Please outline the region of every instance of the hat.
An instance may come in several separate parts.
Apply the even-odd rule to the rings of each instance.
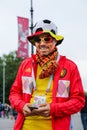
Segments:
[[[61,44],[64,38],[63,36],[57,35],[57,27],[56,26],[52,21],[48,20],[43,20],[35,24],[34,28],[33,29],[33,34],[27,37],[28,41],[29,41],[34,45],[35,45],[34,40],[33,40],[35,36],[42,35],[40,34],[46,33],[50,34],[53,38],[57,40],[57,44],[55,45],[57,45]]]

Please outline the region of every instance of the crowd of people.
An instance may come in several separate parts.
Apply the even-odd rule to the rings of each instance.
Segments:
[[[6,104],[2,104],[0,101],[0,117],[5,117],[9,118],[10,108],[10,106],[9,105],[5,103]]]
[[[7,118],[16,119],[17,115],[17,113],[10,105],[5,103],[4,106],[0,101],[0,118]]]

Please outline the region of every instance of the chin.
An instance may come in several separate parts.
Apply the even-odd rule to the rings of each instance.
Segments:
[[[41,55],[44,56],[48,55],[48,53],[46,52],[40,52]]]
[[[41,56],[48,56],[50,54],[42,53],[41,52]]]

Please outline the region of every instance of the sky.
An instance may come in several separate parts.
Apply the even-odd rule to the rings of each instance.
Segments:
[[[84,90],[87,90],[87,0],[33,0],[33,23],[34,25],[37,21],[45,19],[48,19],[54,22],[58,27],[58,34],[64,36],[64,40],[61,45],[58,46],[59,53],[63,55],[65,55],[70,59],[74,61],[77,65],[81,76],[84,88]],[[0,57],[4,55],[2,54],[8,54],[13,51],[17,50],[18,44],[18,31],[17,20],[17,16],[26,17],[24,18],[29,18],[29,27],[31,23],[31,16],[30,12],[31,4],[31,0],[0,0]],[[31,46],[29,46],[29,53],[31,49]],[[29,32],[30,34],[30,29]]]

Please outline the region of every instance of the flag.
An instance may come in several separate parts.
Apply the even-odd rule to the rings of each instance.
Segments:
[[[28,41],[26,37],[28,36],[28,26],[29,22],[28,18],[18,17],[17,16],[18,26],[18,44],[17,57],[22,58],[28,58],[28,52],[29,54],[28,49]]]

